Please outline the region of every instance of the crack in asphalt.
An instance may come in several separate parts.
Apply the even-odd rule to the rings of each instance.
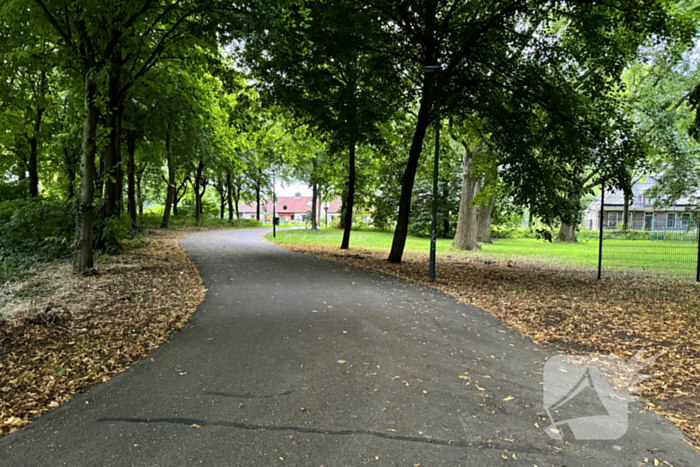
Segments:
[[[507,444],[482,441],[478,442],[463,440],[448,440],[420,437],[405,436],[369,430],[327,430],[303,427],[278,425],[258,425],[227,421],[210,421],[186,418],[144,418],[111,417],[98,419],[97,422],[116,422],[156,424],[165,423],[190,426],[195,424],[201,427],[208,426],[218,426],[256,431],[290,431],[309,434],[332,435],[367,435],[385,439],[408,442],[413,442],[446,446],[484,449],[505,450],[523,453],[534,453],[543,454],[542,450],[529,445]]]

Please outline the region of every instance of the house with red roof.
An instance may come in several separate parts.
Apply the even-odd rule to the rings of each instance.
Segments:
[[[294,222],[299,222],[303,224],[306,214],[311,212],[313,198],[310,196],[301,196],[301,193],[297,193],[292,197],[277,197],[277,203],[275,207],[276,214],[280,219],[280,224],[282,225]],[[340,219],[340,198],[336,198],[329,202],[323,202],[319,199],[317,202],[319,223],[323,224],[327,221],[329,224],[334,221]],[[272,200],[265,200],[261,203],[260,210],[260,220],[264,223],[271,223],[273,214],[273,205]],[[246,219],[255,219],[257,212],[257,203],[255,203],[239,205],[239,209],[240,217]]]

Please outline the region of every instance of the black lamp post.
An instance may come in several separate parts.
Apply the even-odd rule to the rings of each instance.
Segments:
[[[436,76],[443,68],[439,65],[431,65],[422,67],[424,74],[431,75],[436,96],[436,115],[435,120],[436,124],[434,165],[433,182],[433,199],[431,229],[430,258],[429,279],[431,282],[435,282],[436,270],[436,236],[437,214],[438,182],[439,159],[440,137],[440,93],[436,86]]]
[[[273,238],[276,238],[276,177],[275,179],[276,173],[274,166],[272,169],[273,179],[273,220],[272,218],[273,226]]]

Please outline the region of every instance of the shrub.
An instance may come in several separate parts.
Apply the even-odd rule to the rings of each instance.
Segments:
[[[21,199],[0,202],[0,258],[11,258],[15,267],[22,268],[30,265],[37,261],[47,261],[70,257],[74,230],[70,206],[67,202],[39,197],[25,200]]]
[[[95,249],[103,251],[108,254],[116,254],[123,250],[123,242],[129,234],[131,229],[131,224],[130,219],[126,213],[109,217],[105,217],[104,210],[104,199],[99,199],[95,204],[94,210],[93,229],[93,240],[95,245]]]
[[[491,238],[534,238],[536,234],[534,232],[530,232],[527,228],[505,227],[492,226],[490,230],[490,234]]]

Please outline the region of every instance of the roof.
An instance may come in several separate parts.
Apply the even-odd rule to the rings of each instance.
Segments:
[[[297,198],[293,197],[277,197],[278,202],[276,208],[276,212],[283,214],[287,213],[291,214],[300,213],[305,213],[311,210],[312,202],[312,197],[304,197]],[[334,198],[328,205],[328,212],[340,212],[340,198]],[[239,212],[257,212],[257,203],[254,202],[249,205],[245,204],[239,205]],[[273,209],[271,200],[261,203],[261,212],[271,213]],[[322,204],[325,212],[326,203]]]

